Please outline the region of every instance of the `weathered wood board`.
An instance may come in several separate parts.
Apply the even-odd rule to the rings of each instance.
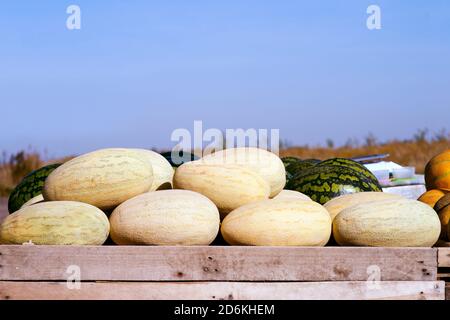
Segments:
[[[79,268],[81,281],[273,281],[365,281],[370,277],[376,277],[382,281],[437,281],[437,248],[374,248],[352,247],[251,247],[216,246],[163,247],[151,246],[68,246],[0,245],[0,280],[65,281],[71,273],[73,267]]]
[[[1,281],[0,286],[0,299],[19,299],[23,300],[38,299],[51,300],[55,299],[124,300],[130,299],[175,300],[204,300],[208,299],[227,300],[237,299],[246,300],[300,300],[304,299],[313,300],[360,300],[375,299],[416,300],[420,299],[443,300],[445,296],[445,283],[441,281],[387,281],[375,283],[370,283],[362,281],[350,282],[345,281],[337,282],[202,282],[96,282],[81,283],[79,289],[69,289],[65,282],[9,282]]]
[[[439,279],[447,281],[445,290],[446,294],[446,300],[450,300],[450,281],[449,283],[450,277],[450,251],[449,242],[440,241],[437,245],[441,247],[436,248],[438,249],[438,277]]]
[[[441,247],[436,249],[438,249],[438,267],[450,267],[450,247]]]

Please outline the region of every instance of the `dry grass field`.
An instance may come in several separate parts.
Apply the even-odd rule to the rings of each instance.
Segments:
[[[450,149],[450,139],[436,141],[393,141],[385,144],[373,145],[368,145],[352,147],[326,148],[294,147],[284,149],[280,151],[280,156],[296,156],[302,159],[314,158],[322,160],[334,157],[341,157],[348,158],[373,154],[382,154],[386,153],[390,155],[388,159],[405,166],[415,166],[417,173],[423,173],[427,162],[434,156],[445,150]]]
[[[8,157],[4,153],[0,163],[0,221],[8,214],[7,205],[7,198],[12,190],[22,179],[25,176],[32,171],[41,167],[44,165],[56,162],[65,161],[71,157],[48,161],[44,161],[39,153],[32,152],[21,151]]]
[[[8,157],[4,153],[0,163],[0,197],[8,196],[14,187],[16,185],[30,172],[50,163],[63,162],[71,158],[70,156],[62,159],[57,159],[45,161],[39,153],[35,152],[20,151],[20,152],[13,154]]]

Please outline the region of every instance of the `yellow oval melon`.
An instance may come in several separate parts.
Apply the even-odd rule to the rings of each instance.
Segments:
[[[199,160],[207,164],[232,164],[241,165],[254,171],[264,179],[267,181],[270,187],[270,197],[272,198],[282,191],[286,183],[286,174],[284,165],[280,158],[275,154],[264,149],[256,148],[243,147],[241,148],[231,148],[222,150],[205,156]]]
[[[340,196],[331,200],[324,204],[324,206],[330,214],[332,220],[343,210],[354,205],[369,202],[378,200],[397,199],[402,199],[403,197],[399,195],[387,193],[379,192],[359,192],[361,193],[348,194]]]
[[[21,244],[30,242],[39,245],[102,245],[106,240],[109,233],[109,221],[105,214],[99,209],[91,205],[83,203],[70,201],[51,201],[47,202],[38,203],[25,207],[6,217],[0,226],[0,243],[5,244]]]
[[[171,189],[173,185],[173,181],[174,169],[168,161],[160,154],[151,150],[143,149],[131,149],[139,154],[151,164],[153,169],[153,182],[150,191],[162,190],[167,189]]]
[[[279,194],[274,197],[273,200],[295,199],[302,200],[312,201],[308,196],[300,192],[293,190],[282,190]]]
[[[176,171],[174,177],[174,187],[178,189],[182,189],[194,191],[204,195],[213,201],[218,208],[223,217],[233,210],[248,203],[269,198],[270,192],[270,187],[268,183],[254,171],[238,165],[222,164],[205,164],[199,161],[193,161],[181,165]]]
[[[135,196],[150,190],[153,182],[153,169],[150,163],[137,156],[135,152],[129,149],[103,149],[79,156],[65,163],[54,170],[47,178],[44,184],[43,195],[45,200],[55,201],[62,200],[78,201],[91,204],[103,210],[107,210],[112,209],[121,203]]]
[[[43,195],[41,194],[38,195],[32,198],[23,204],[21,207],[22,208],[32,205],[36,203],[39,203],[44,201]]]
[[[220,217],[218,210],[214,203],[201,194],[185,190],[162,190],[143,194],[128,200],[117,207],[110,216],[111,232],[111,238],[116,244],[123,245],[208,245],[215,239],[219,231]]]
[[[328,242],[331,232],[331,219],[326,209],[319,204],[312,201],[307,201],[295,199],[275,200],[272,199],[250,203],[235,210],[228,214],[223,221],[221,227],[221,233],[225,241],[232,245],[277,246],[323,246]]]
[[[340,212],[335,218],[333,222],[333,234],[335,239],[338,244],[346,246],[364,246],[387,247],[430,247],[434,245],[439,238],[441,227],[439,219],[435,211],[427,205],[419,201],[404,199],[393,199],[389,200],[382,200],[363,203],[352,206]]]

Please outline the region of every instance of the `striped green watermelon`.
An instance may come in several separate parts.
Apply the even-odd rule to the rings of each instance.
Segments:
[[[291,164],[293,163],[297,163],[303,161],[299,158],[291,156],[286,156],[288,157],[282,157],[281,159],[285,167],[286,167]]]
[[[320,166],[330,166],[328,165],[336,166],[345,167],[353,169],[364,175],[367,179],[369,179],[381,189],[381,187],[379,184],[378,180],[373,173],[369,170],[363,165],[353,160],[344,158],[333,158],[321,162],[317,165]]]
[[[307,162],[315,165],[320,163],[322,161],[318,159],[306,159],[302,161]]]
[[[329,165],[317,165],[299,172],[292,177],[286,187],[286,189],[298,191],[307,195],[313,200],[323,205],[330,200],[341,195],[367,191],[382,191],[378,184],[369,179],[359,171],[348,167]]]
[[[302,162],[303,161],[299,158],[291,156],[287,156],[289,157],[285,157],[281,158],[282,161],[284,165],[286,172],[286,183],[288,183],[293,174],[292,175],[292,171],[288,169],[289,166],[297,164]]]
[[[164,152],[160,154],[173,166],[171,167],[178,167],[183,164],[183,163],[192,161],[197,160],[200,158],[194,154],[187,152],[185,152],[181,150],[179,153],[179,159],[173,159],[172,155],[172,151]]]
[[[298,173],[304,170],[313,166],[320,162],[320,160],[313,159],[301,160],[299,158],[297,162],[292,162],[286,165],[285,164],[286,174],[286,183],[288,183],[293,176]]]
[[[44,182],[47,177],[53,170],[57,168],[61,164],[52,164],[43,167],[32,172],[23,178],[23,180],[14,188],[9,197],[8,202],[8,210],[10,214],[20,209],[23,204],[32,198],[42,193]]]
[[[308,162],[307,162],[300,161],[296,163],[292,163],[287,166],[286,167],[286,174],[287,182],[295,175],[300,172],[304,171],[304,170],[313,166],[315,166],[314,165]]]

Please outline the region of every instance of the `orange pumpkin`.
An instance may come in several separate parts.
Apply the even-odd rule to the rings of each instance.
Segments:
[[[427,190],[440,189],[450,191],[450,150],[447,150],[431,159],[427,165],[425,169],[425,178],[426,182]]]
[[[441,223],[441,232],[440,239],[448,241],[449,239],[448,235],[449,231],[450,211],[450,206],[448,206],[446,207],[440,211],[438,215]]]
[[[433,189],[426,192],[419,197],[418,200],[429,205],[429,206],[434,207],[437,202],[448,192],[446,191],[435,189]]]
[[[450,193],[449,193],[445,195],[438,200],[435,205],[434,208],[435,211],[438,212],[446,207],[450,205]]]

